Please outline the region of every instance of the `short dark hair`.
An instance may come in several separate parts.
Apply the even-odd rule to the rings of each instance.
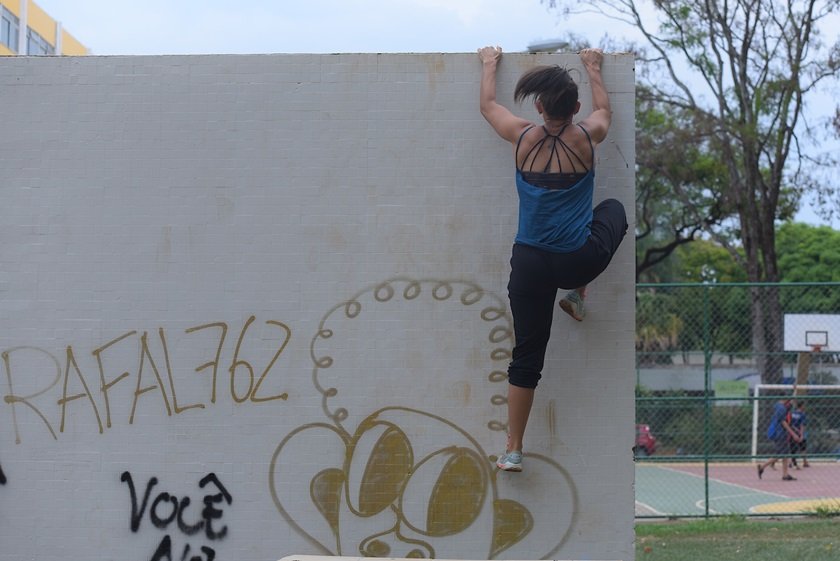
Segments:
[[[552,118],[561,118],[568,117],[574,114],[576,104],[578,100],[578,87],[567,70],[556,65],[549,66],[538,66],[524,73],[517,82],[514,94],[514,100],[518,103],[527,98],[532,96],[541,103],[548,116]]]

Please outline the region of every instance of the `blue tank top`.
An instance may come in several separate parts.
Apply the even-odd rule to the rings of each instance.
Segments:
[[[557,253],[566,253],[574,251],[583,246],[589,237],[593,213],[592,206],[594,187],[594,147],[593,150],[593,166],[583,174],[539,173],[522,171],[517,165],[516,174],[516,183],[519,199],[519,224],[515,242]],[[558,188],[542,186],[533,183],[534,177],[561,176],[574,176],[577,180],[570,185]],[[552,154],[557,153],[557,143],[565,151],[581,161],[558,137],[560,135],[550,135],[546,130],[546,137],[535,145],[535,149],[548,139],[553,139]],[[530,128],[524,131],[517,144],[517,160],[519,144]],[[587,131],[580,127],[586,135],[589,140]]]

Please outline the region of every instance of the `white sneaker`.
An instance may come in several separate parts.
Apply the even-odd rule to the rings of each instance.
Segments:
[[[583,300],[577,290],[570,291],[560,300],[559,305],[562,310],[578,321],[583,321],[586,314]]]
[[[522,472],[522,454],[518,451],[511,451],[503,454],[497,459],[496,465],[500,470],[514,472]]]

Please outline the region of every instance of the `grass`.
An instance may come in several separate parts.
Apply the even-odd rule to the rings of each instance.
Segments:
[[[820,518],[830,518],[840,516],[840,501],[834,500],[829,500],[821,503],[814,507],[812,515]]]
[[[749,520],[743,517],[734,516],[707,520],[691,521],[649,522],[636,524],[636,561],[757,561],[780,560],[811,561],[837,561],[840,557],[840,520],[833,517]]]

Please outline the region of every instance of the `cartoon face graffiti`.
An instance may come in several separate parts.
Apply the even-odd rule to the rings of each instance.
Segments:
[[[313,341],[314,383],[322,397],[326,422],[303,424],[279,442],[271,461],[269,485],[277,509],[292,527],[328,555],[362,555],[371,557],[446,558],[550,557],[569,537],[577,511],[576,489],[566,471],[550,458],[530,455],[528,475],[498,473],[475,431],[492,442],[504,428],[488,416],[490,407],[474,406],[471,410],[447,393],[447,387],[441,382],[429,392],[431,373],[404,368],[368,392],[357,386],[364,365],[347,365],[357,358],[347,350],[351,342],[340,338],[339,331],[359,333],[358,325],[365,309],[377,320],[363,325],[368,336],[379,322],[388,329],[396,317],[412,321],[415,332],[423,333],[426,340],[411,339],[412,345],[389,344],[387,357],[366,357],[369,360],[392,360],[393,368],[412,363],[412,349],[424,345],[448,365],[457,362],[457,356],[449,356],[446,343],[451,334],[435,328],[435,311],[427,314],[406,311],[417,307],[462,306],[481,323],[506,322],[498,305],[470,308],[485,295],[476,285],[467,285],[458,299],[453,284],[433,280],[427,303],[421,297],[423,283],[407,280],[401,292],[390,280],[330,310]],[[488,346],[487,352],[465,350],[472,357],[487,357],[469,362],[482,370],[474,379],[475,393],[483,396],[497,394],[497,381],[483,362],[504,360],[508,355],[500,344],[506,341],[507,328],[491,325],[491,336],[474,346]],[[330,342],[329,354],[316,350],[316,343]],[[367,404],[380,402],[378,410],[361,414]],[[413,401],[433,409],[433,413],[408,405]],[[464,346],[453,346],[450,355],[464,353]]]
[[[327,424],[316,424],[299,428],[280,443],[272,459],[270,474],[271,493],[279,510],[290,523],[328,554],[420,558],[456,557],[480,550],[490,559],[520,543],[548,554],[564,542],[571,527],[577,500],[574,487],[564,470],[549,460],[535,456],[529,458],[529,472],[539,474],[543,487],[516,487],[510,475],[496,472],[491,459],[467,434],[448,421],[423,412],[399,408],[384,409],[365,419],[351,436]],[[505,496],[505,492],[516,492],[518,496],[542,503],[553,503],[558,513],[551,521],[534,520],[525,504]],[[303,477],[309,482],[308,488],[290,483]],[[534,532],[541,525],[546,531]]]

